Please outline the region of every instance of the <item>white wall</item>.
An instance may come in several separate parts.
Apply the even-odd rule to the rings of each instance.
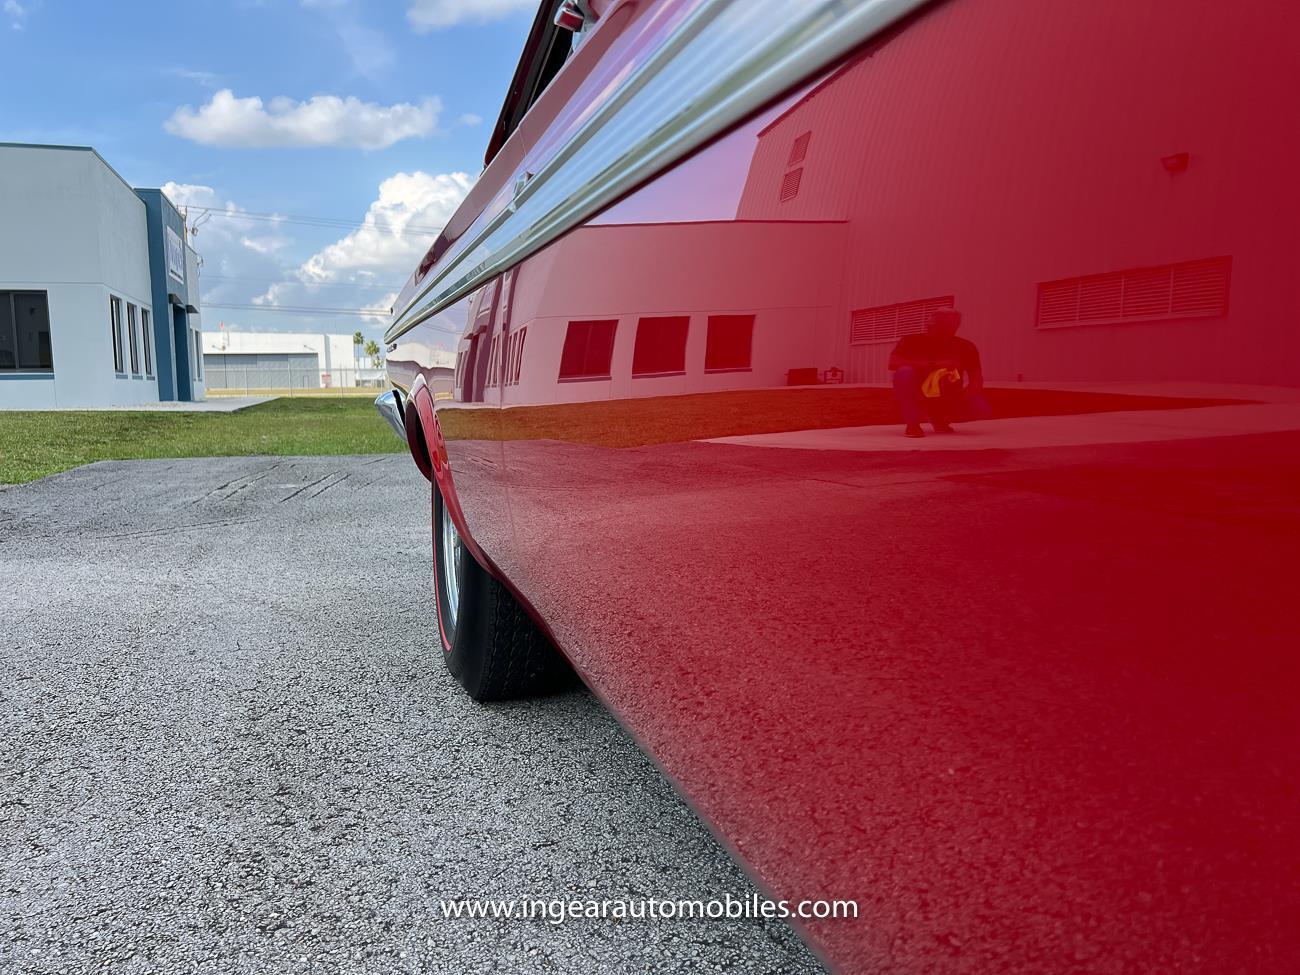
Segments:
[[[44,290],[48,295],[54,374],[23,377],[0,373],[0,408],[66,408],[136,404],[158,400],[156,380],[114,376],[109,299],[111,293],[140,308],[151,306],[148,246],[145,205],[94,152],[72,149],[0,146],[0,289]],[[129,370],[129,341],[124,337],[124,361]]]

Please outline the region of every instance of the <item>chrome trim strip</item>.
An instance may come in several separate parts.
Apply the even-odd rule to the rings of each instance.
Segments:
[[[377,397],[375,401],[376,409],[403,443],[407,443],[407,440],[401,398],[395,390],[388,390]]]
[[[390,343],[593,215],[611,202],[930,0],[704,0],[661,47],[627,79],[517,193],[511,205],[489,219],[480,217],[444,257],[440,268],[396,317],[384,336]]]

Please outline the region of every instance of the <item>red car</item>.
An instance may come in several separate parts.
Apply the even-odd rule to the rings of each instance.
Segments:
[[[1300,972],[1300,613],[1300,315],[1293,289],[1300,273],[1300,7],[1289,0],[785,0],[569,0],[540,8],[474,188],[405,287],[387,336],[392,387],[380,402],[432,484],[437,618],[448,668],[477,700],[541,692],[577,675],[610,707],[767,892],[782,898],[856,899],[860,917],[797,922],[829,967],[840,972]]]

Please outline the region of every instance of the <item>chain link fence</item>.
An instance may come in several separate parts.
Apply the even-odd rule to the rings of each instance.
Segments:
[[[349,395],[372,396],[387,386],[383,368],[349,368],[325,370],[308,367],[291,361],[282,363],[249,365],[207,363],[203,378],[207,395],[212,397],[258,395],[296,396]]]

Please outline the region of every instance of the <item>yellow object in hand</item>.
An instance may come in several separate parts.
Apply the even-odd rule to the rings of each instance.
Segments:
[[[923,395],[928,398],[938,398],[942,395],[941,383],[948,382],[960,383],[962,378],[960,370],[953,368],[941,368],[931,371],[923,382],[921,387]]]

